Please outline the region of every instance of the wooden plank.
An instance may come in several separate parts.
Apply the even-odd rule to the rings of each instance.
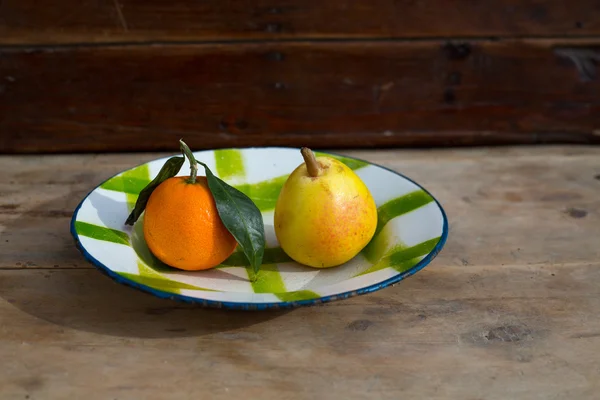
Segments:
[[[600,384],[597,377],[600,372],[600,320],[600,269],[597,239],[600,235],[600,149],[595,147],[506,147],[470,149],[342,151],[399,171],[425,185],[443,204],[450,219],[450,236],[446,247],[428,268],[399,284],[372,294],[315,307],[279,312],[235,312],[205,309],[160,299],[117,284],[93,269],[87,269],[75,250],[66,246],[69,236],[66,217],[55,222],[43,210],[69,211],[87,191],[111,174],[162,154],[38,156],[1,156],[0,163],[0,318],[0,359],[9,360],[0,373],[0,398],[90,398],[188,399],[191,395],[219,400],[244,397],[269,400],[322,398],[377,399],[419,398],[436,399],[596,399]],[[25,260],[33,246],[41,246],[38,265],[15,268],[15,260]],[[81,263],[71,269],[53,268],[52,264],[67,265],[74,260]],[[7,204],[19,205],[5,214]]]
[[[595,318],[600,310],[599,264],[496,267],[451,265],[443,258],[429,268],[396,286],[376,293],[323,306],[284,312],[233,312],[203,309],[151,297],[114,283],[94,270],[0,271],[0,315],[4,321],[0,343],[0,358],[10,361],[0,374],[0,395],[4,398],[105,398],[184,399],[199,392],[212,399],[258,398],[267,400],[288,399],[335,398],[363,399],[370,396],[380,399],[397,399],[404,396],[432,399],[576,398],[594,400],[598,390],[600,322]]]
[[[11,44],[176,41],[208,41],[313,38],[397,38],[523,36],[587,36],[600,34],[600,21],[596,17],[600,11],[600,4],[594,0],[582,0],[567,3],[559,0],[536,1],[532,0],[477,1],[467,0],[446,1],[440,0],[403,1],[391,0],[331,0],[327,2],[288,0],[274,2],[265,0],[224,2],[217,0],[201,1],[181,0],[173,2],[136,0],[90,1],[62,0],[53,2],[52,7],[40,6],[35,0],[4,0],[0,7],[0,43]]]
[[[460,44],[438,42],[298,43],[223,45],[116,46],[111,48],[0,49],[0,107],[3,111],[0,121],[0,152],[38,152],[148,150],[170,150],[181,136],[196,148],[268,145],[301,145],[335,147],[562,142],[597,143],[600,138],[600,79],[593,79],[594,67],[579,71],[572,60],[556,53],[565,42],[543,41],[478,41]],[[567,42],[570,47],[591,48],[597,41]]]
[[[60,157],[0,157],[0,168],[3,172],[0,177],[0,269],[44,269],[91,268],[74,246],[74,242],[69,233],[71,217],[75,208],[89,191],[106,179],[122,171],[157,156],[139,154],[125,158],[64,156]]]

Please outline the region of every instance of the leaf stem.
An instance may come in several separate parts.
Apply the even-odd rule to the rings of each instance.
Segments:
[[[198,163],[190,149],[184,141],[180,138],[180,148],[184,156],[189,160],[190,166],[190,177],[187,182],[192,184],[196,183],[198,168]]]
[[[306,164],[309,176],[313,177],[317,177],[320,172],[320,168],[314,154],[310,149],[306,147],[301,147],[301,153],[303,157]]]

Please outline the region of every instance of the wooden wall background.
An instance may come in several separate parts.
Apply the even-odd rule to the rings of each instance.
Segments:
[[[57,0],[49,3],[32,0],[0,0],[0,152],[52,152],[176,150],[176,140],[182,137],[195,148],[267,145],[334,147],[410,146],[528,143],[600,143],[600,0],[254,0]]]

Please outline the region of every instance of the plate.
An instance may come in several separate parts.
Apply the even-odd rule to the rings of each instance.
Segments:
[[[194,152],[195,157],[206,164],[219,177],[248,195],[260,209],[264,220],[266,240],[264,262],[256,279],[251,281],[246,260],[242,253],[235,253],[222,264],[211,270],[190,272],[178,270],[165,265],[152,255],[143,238],[143,215],[133,227],[124,224],[140,192],[157,174],[168,157],[157,159],[125,171],[109,179],[90,192],[75,209],[71,224],[71,231],[77,246],[88,261],[116,281],[161,297],[219,307],[238,309],[284,308],[328,302],[375,291],[396,283],[420,270],[432,261],[444,245],[448,232],[447,218],[441,205],[427,190],[405,176],[381,166],[358,159],[330,153],[315,152],[317,156],[325,154],[344,162],[366,183],[378,206],[378,227],[372,240],[355,258],[340,266],[327,269],[314,269],[294,262],[279,248],[273,227],[274,209],[279,192],[287,177],[303,160],[298,148],[245,148],[211,150]],[[190,166],[187,160],[179,174],[186,176]]]

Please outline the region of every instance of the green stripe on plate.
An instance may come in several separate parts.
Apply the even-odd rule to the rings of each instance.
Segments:
[[[376,234],[381,231],[386,224],[392,219],[400,215],[405,214],[423,206],[433,201],[433,198],[423,190],[418,190],[389,201],[378,207],[378,221],[376,230]]]
[[[406,271],[418,264],[418,262],[423,258],[421,257],[418,257],[411,259],[395,264],[391,264],[390,262],[390,267],[395,269],[398,273],[401,273]]]
[[[276,293],[274,294],[281,300],[287,302],[315,299],[320,297],[320,295],[312,291],[308,290],[301,290],[297,291]]]
[[[192,290],[213,291],[219,291],[217,290],[209,289],[189,284],[176,281],[165,277],[157,271],[142,262],[138,262],[138,267],[139,275],[145,279],[154,281],[154,280],[162,282],[162,287],[155,287],[162,290],[167,291],[173,289],[188,289]],[[157,281],[156,284],[160,284]]]
[[[399,216],[410,212],[432,202],[433,198],[428,194],[422,190],[418,190],[388,201],[377,209],[378,218],[376,230],[372,239],[366,247],[362,251],[363,254],[370,262],[375,263],[383,256],[387,249],[389,244],[389,238],[385,235],[381,234],[382,230],[389,221]]]
[[[286,291],[284,283],[280,273],[276,265],[274,264],[263,264],[256,275],[250,266],[246,268],[254,293],[273,293],[284,292]]]
[[[245,172],[243,156],[241,151],[233,149],[214,150],[217,175],[223,180],[234,177],[245,177]]]
[[[281,190],[289,175],[285,175],[253,184],[247,184],[233,185],[239,190],[245,194],[254,202],[261,212],[269,211],[274,209]]]
[[[134,178],[128,178],[121,176],[116,177],[112,178],[108,181],[103,183],[100,187],[104,189],[121,192],[138,195],[149,182],[145,180]]]
[[[400,247],[396,247],[392,250],[386,256],[382,258],[375,264],[366,270],[356,275],[359,276],[378,271],[385,268],[391,267],[395,269],[399,272],[403,272],[415,265],[420,261],[421,257],[430,253],[435,247],[441,238],[439,237],[426,241],[414,246],[406,248]]]
[[[386,231],[376,233],[368,244],[361,252],[366,259],[373,264],[378,262],[385,254],[390,246],[390,238]],[[403,246],[400,244],[395,247]]]
[[[312,299],[320,297],[317,293],[307,290],[287,292],[280,272],[278,269],[276,264],[263,264],[256,275],[250,266],[246,268],[254,293],[271,293],[276,295],[281,301],[295,301]],[[280,249],[268,249],[272,250],[283,251]]]
[[[388,268],[393,267],[391,268],[397,269],[395,268],[406,270],[417,264],[420,260],[420,258],[414,258],[392,266],[390,262],[390,258],[384,257],[379,261],[375,264],[363,272],[354,276],[356,277],[372,273]]]
[[[127,207],[129,212],[134,208],[139,194],[148,184],[151,181],[150,176],[149,167],[147,163],[131,170],[123,172],[121,175],[114,177],[101,185],[101,188],[108,190],[116,191],[126,193],[126,199]]]
[[[114,177],[103,183],[100,187],[104,189],[127,193],[137,196],[147,185],[151,181],[150,176],[149,167],[147,163],[131,170],[126,171],[119,175]]]
[[[127,245],[130,245],[130,242],[128,234],[124,232],[100,226],[80,221],[75,221],[75,229],[78,234],[82,236],[89,237],[94,239]]]
[[[139,275],[148,278],[152,278],[165,279],[160,273],[151,267],[147,265],[143,262],[138,260],[138,271]]]
[[[393,266],[399,265],[402,263],[411,259],[425,255],[431,252],[435,247],[439,241],[441,237],[436,237],[438,238],[431,239],[414,246],[397,251],[392,252],[389,256],[390,260],[390,265]]]

